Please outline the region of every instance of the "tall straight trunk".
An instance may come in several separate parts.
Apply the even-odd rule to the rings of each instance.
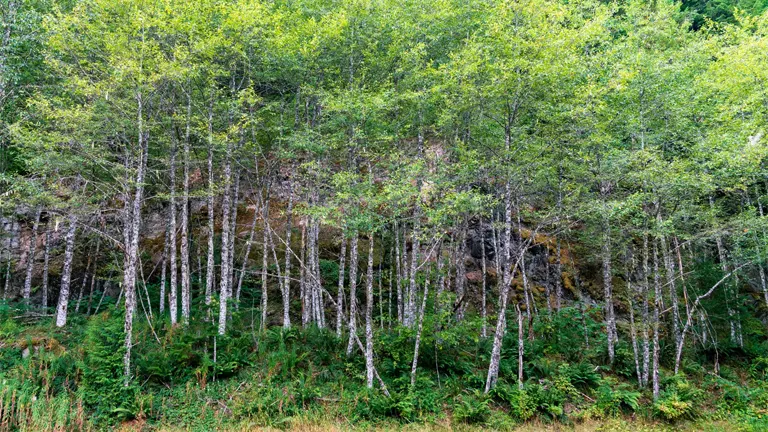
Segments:
[[[390,262],[390,266],[388,278],[388,303],[387,322],[388,328],[392,328],[392,299],[393,285],[392,281],[393,277],[393,268]],[[392,253],[390,248],[390,258],[392,258]]]
[[[344,284],[346,251],[347,245],[345,233],[342,233],[342,237],[341,241],[339,263],[338,290],[337,288],[336,317],[336,334],[339,339],[342,335],[343,321]]]
[[[262,281],[261,318],[261,330],[263,331],[267,329],[268,299],[268,254],[269,232],[268,220],[269,214],[269,196],[266,195],[263,205],[262,216],[264,224],[263,232],[262,257],[262,268],[261,277]]]
[[[306,328],[310,320],[310,312],[311,304],[308,300],[307,289],[307,270],[306,255],[307,247],[306,243],[307,229],[307,218],[301,218],[305,220],[300,224],[302,225],[299,257],[300,267],[299,271],[300,299],[301,306],[302,326]]]
[[[33,230],[28,250],[26,272],[25,280],[22,295],[25,303],[29,302],[31,292],[32,278],[35,260],[38,231],[42,209],[39,205],[35,214],[35,219],[33,225]]]
[[[207,160],[208,178],[207,207],[208,222],[207,231],[207,247],[206,285],[205,292],[206,319],[209,318],[212,295],[215,284],[215,245],[214,243],[215,235],[214,188],[213,159],[212,126],[212,111],[209,115],[208,133],[209,131]]]
[[[366,365],[366,384],[369,389],[373,387],[374,372],[373,355],[373,320],[372,316],[373,302],[373,263],[374,241],[375,234],[372,231],[369,236],[369,240],[368,261],[366,279],[366,300],[365,321],[366,343],[365,355]]]
[[[41,289],[42,293],[42,298],[41,303],[43,308],[48,308],[49,284],[49,267],[51,243],[51,232],[50,227],[51,221],[49,220],[46,224],[46,228],[44,240],[44,259],[42,279],[42,285]]]
[[[410,259],[409,284],[407,302],[406,325],[410,327],[415,324],[415,298],[417,290],[416,279],[416,274],[418,266],[418,261],[420,250],[420,222],[421,210],[419,205],[417,204],[414,214],[414,221],[412,235],[412,247]]]
[[[527,267],[525,255],[523,254],[520,258],[521,261],[520,268],[523,284],[524,299],[526,307],[526,312],[529,323],[529,339],[533,340],[534,335],[533,328],[533,296],[530,287],[527,275]],[[520,212],[518,210],[517,215],[517,228],[520,239],[523,239],[523,226]],[[551,316],[551,307],[550,296],[547,289],[546,297],[547,299],[547,305],[550,316]]]
[[[481,317],[482,323],[481,336],[486,339],[487,335],[487,271],[486,254],[485,250],[486,246],[485,235],[485,230],[482,224],[482,218],[479,224],[481,243],[481,258],[482,280],[481,288],[482,290],[481,297],[482,295],[481,306]]]
[[[222,197],[222,216],[221,223],[222,227],[221,242],[221,268],[219,298],[219,311],[218,334],[223,336],[226,332],[226,323],[228,315],[227,306],[228,306],[230,274],[229,272],[230,264],[229,252],[230,254],[229,242],[231,218],[231,213],[232,173],[232,166],[231,162],[232,150],[232,145],[227,141],[224,168],[224,189]]]
[[[191,270],[189,262],[189,181],[190,155],[190,142],[191,116],[191,95],[188,91],[187,96],[187,107],[185,138],[183,142],[183,179],[180,216],[180,233],[181,237],[180,252],[181,286],[181,308],[182,324],[187,325],[190,319],[190,274]]]
[[[424,290],[420,309],[418,315],[418,322],[411,370],[411,379],[410,384],[412,389],[415,385],[416,375],[421,338],[425,314],[430,282],[429,279],[429,267],[425,273]]]
[[[169,231],[167,227],[166,227],[164,235],[164,244],[163,251],[161,259],[161,279],[159,297],[159,312],[162,317],[165,311],[166,296],[167,276],[167,268],[168,256],[170,247],[169,244]]]
[[[75,235],[77,226],[77,216],[73,213],[69,215],[69,225],[65,240],[65,255],[62,270],[62,274],[60,290],[57,308],[56,323],[56,327],[62,327],[66,324],[68,307],[70,292],[70,287],[72,267],[74,252]]]
[[[639,354],[639,349],[638,345],[634,311],[635,307],[635,303],[633,299],[635,294],[633,290],[631,279],[635,261],[631,249],[628,253],[631,257],[626,260],[626,266],[625,271],[627,283],[627,296],[629,309],[630,325],[630,333],[634,360],[638,382],[638,385],[642,386],[642,375],[640,367]]]
[[[524,343],[523,316],[519,304],[516,303],[515,307],[516,309],[518,328],[518,387],[521,391],[523,388],[523,373],[524,347]]]
[[[176,177],[176,140],[172,138],[172,145],[170,151],[170,164],[169,181],[170,185],[169,214],[169,271],[170,275],[169,296],[169,309],[171,325],[175,325],[178,320],[178,301],[177,297],[178,293],[177,256],[176,257],[177,247],[176,205],[175,189]]]
[[[605,215],[603,221],[603,237],[601,253],[603,277],[605,305],[605,316],[607,335],[608,350],[609,360],[612,365],[615,357],[616,328],[612,297],[613,289],[612,281],[611,258],[610,233],[610,227],[607,215]]]
[[[555,309],[559,312],[561,308],[562,298],[562,254],[561,243],[560,239],[557,239],[556,244],[556,256],[554,281],[555,283]]]
[[[90,315],[92,300],[93,295],[97,277],[96,276],[97,268],[95,263],[91,273],[91,280],[88,297],[88,301],[87,306],[86,315]],[[99,250],[100,243],[97,239],[97,247],[95,256],[96,260],[96,264],[98,261],[100,249]]]
[[[235,244],[237,237],[237,218],[239,203],[240,173],[241,175],[240,169],[235,169],[235,176],[234,185],[231,202],[231,218],[230,227],[231,231],[228,244],[229,252],[228,284],[228,299],[233,297],[235,259]]]
[[[659,343],[660,311],[661,306],[660,302],[662,297],[661,278],[659,270],[658,257],[658,239],[654,241],[653,259],[654,275],[654,299],[653,320],[652,324],[653,328],[653,359],[652,388],[654,401],[658,399],[660,390],[659,375],[659,362],[660,350]]]
[[[349,319],[348,323],[349,339],[346,354],[351,355],[357,336],[357,325],[356,318],[357,312],[356,289],[357,285],[358,241],[358,232],[355,230],[351,239],[350,246],[349,285],[350,283],[349,306]]]
[[[141,217],[141,205],[143,197],[145,172],[147,165],[149,133],[143,132],[141,96],[139,96],[139,122],[140,152],[135,185],[135,192],[129,212],[125,217],[126,224],[124,226],[125,233],[123,237],[129,240],[125,245],[123,284],[122,288],[125,293],[125,313],[124,332],[125,336],[124,347],[124,383],[126,387],[130,384],[131,376],[131,350],[133,345],[132,340],[133,319],[136,303],[135,287]]]
[[[401,259],[399,235],[399,227],[396,222],[394,226],[395,236],[395,253],[396,275],[397,273],[396,282],[397,304],[397,319],[399,324],[403,324],[404,320],[403,313],[402,279]]]
[[[758,259],[758,270],[763,294],[766,307],[768,307],[768,284],[765,271],[766,259],[764,248],[761,247],[761,243],[756,234],[754,236]],[[759,192],[756,185],[756,200],[760,218],[765,218],[764,210]],[[764,230],[762,232],[762,243],[766,245],[766,234]]]
[[[283,327],[287,329],[291,327],[290,314],[290,288],[291,266],[291,244],[292,220],[293,198],[293,180],[294,168],[292,165],[288,188],[288,193],[289,197],[286,212],[285,257],[284,282],[282,291],[283,313]]]
[[[642,319],[643,339],[643,365],[642,382],[641,384],[644,388],[648,385],[650,369],[650,350],[649,327],[650,323],[648,302],[649,290],[650,292],[648,279],[650,274],[649,265],[649,248],[648,233],[645,231],[643,241],[643,280],[641,286]]]

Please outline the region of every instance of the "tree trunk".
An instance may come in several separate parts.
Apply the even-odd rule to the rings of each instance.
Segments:
[[[209,117],[208,130],[209,134],[207,166],[208,170],[207,212],[208,216],[207,239],[208,243],[207,254],[206,281],[205,295],[206,315],[207,320],[210,316],[210,307],[212,300],[213,291],[215,284],[215,246],[214,242],[215,238],[215,232],[214,191],[213,159],[212,124],[212,112],[209,112]]]
[[[482,325],[481,334],[482,338],[487,338],[487,271],[486,254],[485,250],[486,246],[485,237],[485,230],[482,224],[482,218],[479,223],[479,227],[481,236],[481,266],[482,272],[481,315]]]
[[[49,286],[49,266],[51,243],[51,234],[50,227],[51,221],[49,220],[46,225],[46,228],[44,240],[44,259],[42,279],[42,299],[41,304],[44,309],[48,307]]]
[[[223,336],[226,332],[226,323],[228,315],[227,306],[228,306],[230,273],[229,274],[230,263],[229,252],[230,254],[229,242],[231,218],[231,207],[232,179],[232,166],[231,162],[232,150],[232,145],[227,141],[224,168],[224,189],[222,197],[222,217],[221,222],[222,226],[221,243],[221,265],[220,284],[218,334]]]
[[[180,247],[181,287],[181,309],[182,323],[188,326],[190,318],[190,286],[189,241],[189,184],[190,150],[191,109],[191,96],[189,92],[187,94],[187,113],[185,137],[183,144],[183,180],[180,215],[181,216],[180,225],[181,243]]]
[[[358,245],[358,233],[355,229],[350,245],[350,249],[349,282],[350,286],[349,303],[349,319],[348,324],[349,336],[349,340],[346,353],[348,357],[352,353],[357,335],[357,325],[356,321],[357,309],[356,293],[357,281]]]
[[[176,252],[177,252],[177,246],[176,205],[175,191],[176,173],[176,140],[172,138],[172,143],[170,151],[170,164],[169,181],[170,185],[169,214],[169,270],[170,275],[169,296],[169,309],[171,325],[175,325],[178,320],[178,305],[177,294],[178,284]]]
[[[67,318],[67,314],[70,292],[70,286],[74,248],[75,236],[77,225],[77,216],[73,213],[69,215],[69,225],[65,240],[65,255],[62,270],[62,274],[60,290],[57,308],[56,323],[56,327],[62,327],[66,324]]]
[[[294,168],[292,165],[288,188],[288,193],[289,197],[286,212],[285,257],[284,284],[282,292],[283,310],[283,327],[287,329],[291,327],[290,314],[290,286],[291,264],[291,243],[293,196],[293,180]]]
[[[133,316],[135,309],[135,292],[136,270],[138,259],[138,250],[141,219],[141,205],[143,198],[144,179],[147,164],[148,150],[148,134],[143,132],[142,124],[141,101],[139,107],[139,125],[140,147],[139,164],[135,184],[135,195],[129,213],[125,219],[131,224],[126,224],[123,229],[127,231],[124,237],[130,240],[125,245],[123,284],[122,288],[125,292],[125,315],[124,330],[125,336],[124,349],[124,384],[127,388],[130,383],[131,376],[130,372],[132,341]]]
[[[658,240],[655,240],[653,253],[654,279],[654,292],[653,329],[653,364],[652,387],[654,401],[658,399],[660,390],[659,375],[659,362],[660,350],[659,343],[660,309],[661,307],[660,302],[662,294],[661,283],[658,260]]]
[[[366,361],[366,382],[369,389],[373,387],[374,372],[373,355],[373,320],[372,316],[373,302],[373,263],[374,241],[375,234],[372,231],[369,236],[368,264],[366,278],[366,300],[365,321],[366,343],[365,357]]]
[[[240,300],[242,285],[246,271],[246,268],[248,263],[252,245],[254,241],[256,227],[260,211],[259,210],[260,206],[257,204],[249,230],[248,238],[243,256],[238,278],[237,287],[235,293],[235,307],[239,309]],[[263,234],[263,261],[266,262],[267,252],[267,232],[266,225]],[[262,289],[266,288],[266,264],[263,264]]]
[[[26,272],[25,280],[22,295],[25,303],[29,303],[31,292],[32,278],[35,260],[38,231],[42,208],[38,206],[35,215],[35,219],[33,225],[33,230],[28,250]]]
[[[411,371],[411,379],[410,384],[412,389],[415,385],[416,375],[418,359],[424,320],[429,289],[429,268],[425,273],[425,277],[424,290],[421,305],[418,316],[418,322]]]
[[[399,235],[399,227],[396,222],[394,227],[395,235],[395,254],[396,272],[397,276],[396,281],[397,305],[397,319],[399,324],[403,324],[404,320],[403,313],[402,279],[401,259]]]
[[[343,231],[341,241],[339,263],[339,269],[337,297],[337,302],[336,307],[337,311],[336,320],[336,334],[339,339],[342,336],[343,320],[344,279],[345,275],[345,263],[347,243],[345,234]]]
[[[164,235],[164,244],[163,251],[161,259],[161,279],[159,297],[159,312],[162,317],[165,311],[166,296],[167,274],[167,267],[168,255],[170,247],[169,242],[169,231],[167,227],[166,227]]]
[[[262,281],[261,318],[261,330],[263,331],[267,330],[268,300],[268,254],[269,232],[268,220],[269,214],[269,198],[267,194],[262,207],[262,216],[264,224],[263,233],[262,258],[262,271],[261,277]]]

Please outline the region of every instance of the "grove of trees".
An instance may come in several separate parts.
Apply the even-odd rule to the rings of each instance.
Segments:
[[[765,1],[718,2],[605,0],[353,0],[0,0],[0,286],[3,301],[0,349],[22,346],[13,338],[27,326],[63,333],[107,317],[120,319],[119,370],[109,372],[126,389],[142,388],[152,376],[135,363],[143,344],[199,337],[192,345],[222,371],[217,354],[234,338],[245,337],[256,347],[268,332],[320,331],[359,368],[359,385],[386,399],[415,390],[427,377],[441,386],[440,363],[457,335],[478,344],[474,386],[477,400],[498,396],[500,382],[521,393],[537,382],[528,370],[542,354],[538,340],[594,351],[607,377],[628,366],[623,379],[662,407],[668,380],[689,375],[692,363],[713,376],[733,359],[768,365],[768,137],[768,15]],[[554,322],[571,328],[573,339],[552,339]],[[0,430],[4,403],[10,397],[0,389]],[[394,339],[404,349],[393,355],[388,348]]]

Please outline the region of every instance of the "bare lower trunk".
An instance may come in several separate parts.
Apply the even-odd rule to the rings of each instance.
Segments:
[[[42,298],[41,303],[43,308],[48,308],[49,284],[49,265],[50,257],[51,239],[51,235],[50,226],[51,222],[49,221],[46,225],[46,230],[44,240],[44,259],[42,279]]]
[[[127,222],[124,227],[125,232],[124,237],[128,240],[125,244],[123,287],[125,294],[125,312],[124,331],[125,335],[124,346],[124,385],[129,386],[131,378],[131,362],[133,315],[135,310],[136,300],[135,287],[141,217],[141,205],[143,198],[143,187],[148,154],[148,135],[140,131],[140,151],[138,167],[135,184],[135,192],[129,212],[123,219]],[[142,131],[141,111],[139,111],[139,130]]]
[[[349,306],[349,319],[348,323],[349,339],[346,353],[347,352],[348,357],[352,353],[357,335],[357,324],[356,320],[357,310],[356,292],[357,282],[358,243],[358,232],[355,230],[351,239],[350,246],[349,285],[350,283]]]
[[[291,170],[291,177],[289,180],[289,197],[286,211],[285,258],[284,281],[282,292],[283,312],[283,327],[287,329],[291,327],[290,314],[290,286],[291,264],[291,245],[293,194],[293,167]]]
[[[374,234],[372,231],[369,236],[368,264],[366,278],[366,300],[365,321],[366,343],[365,355],[366,363],[366,384],[369,389],[373,387],[374,372],[373,355],[373,320],[372,316],[373,302],[373,263],[374,241]]]
[[[266,330],[267,326],[268,300],[268,254],[269,232],[268,222],[269,212],[269,198],[267,197],[264,202],[262,213],[263,222],[264,222],[263,234],[262,257],[262,270],[261,275],[262,281],[261,318],[261,329]]]
[[[643,340],[643,352],[642,385],[645,388],[648,384],[650,373],[650,349],[649,328],[650,324],[648,298],[650,289],[648,280],[650,271],[649,266],[649,254],[648,235],[646,231],[643,241],[643,280],[641,284],[641,301]]]
[[[414,224],[412,234],[412,241],[411,260],[409,274],[409,284],[406,311],[406,321],[405,325],[410,327],[415,324],[415,298],[417,289],[416,280],[416,275],[420,250],[420,208],[417,204],[414,214]]]
[[[486,246],[485,237],[485,230],[482,224],[482,218],[479,225],[481,237],[481,264],[482,272],[481,315],[482,324],[481,335],[485,339],[487,336],[487,271],[486,254],[485,250]]]
[[[74,252],[74,244],[77,225],[77,217],[74,213],[69,215],[69,225],[65,240],[65,252],[59,296],[57,308],[56,323],[56,327],[62,327],[66,324],[67,318],[67,312],[69,300],[71,275]]]
[[[176,260],[177,244],[176,208],[175,187],[176,178],[175,174],[176,168],[176,143],[174,138],[170,152],[170,173],[169,177],[170,189],[169,214],[169,261],[168,259],[170,277],[169,292],[169,309],[171,325],[175,325],[178,320],[178,302],[177,297],[178,285],[177,264]]]
[[[658,399],[660,390],[659,375],[659,360],[660,352],[659,342],[660,310],[661,306],[660,303],[662,295],[661,282],[658,260],[658,239],[654,243],[653,259],[654,273],[654,292],[653,329],[653,361],[652,384],[653,396],[654,400]]]
[[[181,309],[182,323],[185,325],[189,324],[191,303],[190,298],[190,274],[191,270],[189,262],[189,181],[190,155],[191,103],[191,97],[188,92],[187,101],[187,116],[185,137],[183,145],[183,180],[180,215],[180,228],[181,240],[180,249],[181,287]]]
[[[226,323],[228,315],[227,309],[230,289],[229,284],[230,280],[229,276],[230,260],[229,256],[230,250],[229,246],[231,230],[231,188],[232,172],[231,157],[232,147],[231,143],[227,143],[224,167],[224,189],[222,199],[222,216],[221,223],[222,227],[221,242],[221,265],[219,299],[219,311],[218,334],[223,336],[226,332]]]
[[[464,263],[464,259],[466,252],[466,239],[467,225],[465,220],[462,224],[462,226],[459,237],[459,242],[456,260],[454,264],[456,271],[455,290],[457,298],[458,306],[456,310],[456,318],[458,322],[463,320],[467,302],[465,298],[466,294],[466,267]]]
[[[401,257],[399,235],[399,227],[396,222],[394,227],[395,235],[395,255],[396,273],[397,313],[397,319],[399,324],[403,324],[404,317],[403,316],[402,280]]]
[[[215,275],[214,271],[215,265],[215,247],[214,243],[215,235],[215,230],[214,219],[215,215],[214,208],[214,188],[212,128],[210,116],[209,119],[209,136],[207,165],[208,171],[207,212],[208,217],[207,236],[207,247],[206,285],[205,292],[206,319],[209,319],[210,309],[215,282]]]
[[[412,388],[415,386],[416,374],[418,363],[418,359],[424,320],[429,289],[429,269],[427,269],[425,277],[424,290],[421,305],[418,316],[418,322],[411,370],[411,379],[410,384]]]
[[[524,339],[523,320],[523,316],[519,304],[516,304],[516,309],[518,328],[518,387],[521,391],[523,388],[523,371],[524,349]]]
[[[343,319],[344,279],[345,275],[345,263],[347,243],[345,234],[343,232],[340,249],[339,269],[336,312],[337,312],[336,319],[336,334],[339,339],[342,335]]]
[[[161,279],[159,297],[159,312],[162,317],[165,311],[166,298],[167,274],[167,267],[169,248],[169,232],[166,226],[164,237],[164,246],[162,255],[161,260]]]
[[[42,208],[38,207],[35,214],[35,219],[33,225],[32,234],[28,251],[27,260],[26,273],[22,295],[25,303],[29,302],[31,292],[32,278],[35,260],[38,231]]]

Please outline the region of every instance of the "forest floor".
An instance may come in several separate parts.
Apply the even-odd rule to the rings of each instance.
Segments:
[[[668,424],[628,418],[624,419],[590,420],[577,424],[567,425],[559,423],[544,423],[536,421],[526,423],[504,430],[511,430],[517,432],[558,432],[563,431],[582,432],[729,432],[741,430],[739,425],[726,421],[720,421],[702,420],[688,423]],[[398,424],[371,426],[355,426],[347,423],[317,422],[299,420],[284,429],[257,426],[246,422],[239,425],[234,425],[221,430],[235,432],[255,431],[272,432],[282,431],[301,432],[317,432],[368,431],[387,432],[391,431],[414,432],[418,431],[435,432],[446,432],[450,431],[469,432],[495,430],[486,426],[478,426],[462,424],[440,423],[417,423],[404,425]],[[141,422],[131,422],[123,424],[119,431],[124,432],[130,432],[144,430],[145,425]],[[173,432],[188,430],[168,425],[162,425],[156,430],[164,432]]]

